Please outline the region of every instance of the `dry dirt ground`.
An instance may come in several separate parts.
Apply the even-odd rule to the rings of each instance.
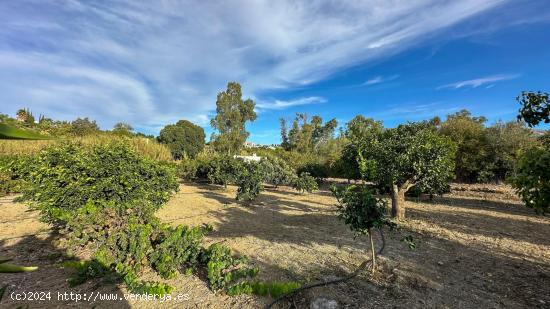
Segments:
[[[430,201],[423,199],[408,199],[407,204],[407,217],[399,231],[385,232],[386,247],[379,259],[379,270],[374,277],[367,272],[347,282],[309,290],[281,303],[278,308],[310,308],[312,301],[321,298],[336,301],[339,308],[550,308],[550,218],[538,215],[522,206],[510,189],[503,186],[479,186],[455,185],[453,193]],[[313,194],[301,195],[287,188],[267,189],[252,205],[244,206],[234,203],[234,188],[224,189],[210,185],[182,184],[180,190],[158,214],[166,223],[193,225],[211,223],[215,229],[206,239],[207,243],[222,241],[239,254],[246,255],[261,269],[258,280],[294,280],[309,282],[343,277],[352,272],[368,255],[367,239],[355,238],[335,214],[335,201],[326,189]],[[181,276],[168,282],[177,288],[172,295],[183,294],[183,300],[158,302],[140,300],[81,302],[58,299],[58,292],[93,293],[115,293],[121,297],[127,292],[124,287],[92,281],[70,289],[65,281],[73,271],[59,266],[65,255],[48,227],[37,220],[37,213],[28,210],[25,205],[13,202],[12,196],[0,198],[0,254],[12,257],[18,264],[39,265],[40,271],[23,274],[0,274],[0,283],[8,283],[8,288],[0,307],[13,308],[26,303],[32,308],[72,307],[121,308],[259,308],[269,303],[271,299],[252,296],[229,297],[211,292],[204,281],[194,276]],[[13,292],[35,292],[50,291],[52,299],[48,301],[17,302],[10,299]],[[400,239],[411,234],[418,246],[413,251]],[[381,246],[380,235],[375,236],[376,245]],[[155,279],[154,274],[144,274],[145,279]]]

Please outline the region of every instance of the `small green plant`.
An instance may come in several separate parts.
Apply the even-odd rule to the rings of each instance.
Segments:
[[[243,294],[252,295],[252,294],[260,296],[270,296],[273,298],[278,298],[284,295],[288,294],[301,287],[300,283],[294,281],[278,282],[249,282],[245,281],[234,285],[228,288],[227,294],[231,296]]]
[[[76,273],[68,281],[69,285],[72,287],[83,283],[92,278],[97,278],[104,277],[108,273],[109,269],[94,259],[89,261],[67,261],[63,263],[64,267],[72,268],[76,270]]]
[[[249,267],[248,264],[248,259],[245,257],[233,257],[229,248],[220,244],[216,243],[210,246],[204,253],[203,260],[206,261],[207,269],[207,274],[210,285],[213,290],[225,289],[240,279],[248,278],[256,276],[259,271],[257,268]]]
[[[332,186],[331,190],[338,202],[339,219],[343,220],[357,236],[368,235],[371,247],[372,271],[374,273],[376,265],[376,253],[372,233],[374,229],[380,229],[386,226],[394,229],[395,225],[387,216],[387,206],[385,201],[374,196],[370,188],[363,186],[352,185],[342,188]]]
[[[409,235],[405,236],[400,240],[404,242],[408,245],[409,249],[413,250],[416,249],[416,245],[417,246],[412,235]]]
[[[305,172],[302,172],[293,182],[293,187],[302,194],[306,192],[310,193],[317,190],[318,188],[317,182],[316,182],[314,177],[312,177],[309,173]]]

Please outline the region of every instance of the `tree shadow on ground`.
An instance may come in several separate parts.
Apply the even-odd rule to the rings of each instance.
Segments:
[[[453,235],[442,234],[428,230],[411,230],[403,229],[387,239],[387,250],[383,255],[391,280],[391,284],[367,287],[359,279],[336,286],[318,288],[316,295],[329,295],[351,308],[378,307],[483,307],[535,307],[550,303],[550,296],[547,292],[547,283],[550,278],[550,266],[543,261],[537,262],[519,257],[497,248],[489,248],[480,243],[464,244],[457,241]],[[307,278],[307,273],[332,274],[340,256],[364,254],[368,248],[366,242],[354,240],[353,235],[334,213],[328,211],[326,207],[315,207],[315,202],[303,203],[284,198],[286,192],[279,194],[262,194],[256,202],[246,207],[238,206],[220,210],[217,217],[220,222],[213,233],[214,238],[236,239],[249,236],[260,240],[260,244],[246,242],[258,246],[257,257],[269,272],[286,274],[288,269],[279,265],[292,260],[307,266],[303,272],[293,272],[295,277]],[[483,213],[468,213],[460,212],[455,217],[445,212],[438,211],[430,212],[427,204],[425,210],[410,209],[411,218],[441,225],[447,229],[468,234],[475,237],[481,234],[493,235],[490,229],[495,229],[495,233],[508,233],[507,227],[519,223],[518,230],[546,229],[540,235],[549,235],[548,226],[523,222],[510,218],[495,218]],[[486,205],[458,203],[455,207],[469,209],[483,209],[499,212],[500,208],[495,209],[491,207],[509,207],[508,203],[490,202]],[[530,233],[514,234],[509,239],[545,245],[548,241]],[[402,234],[412,234],[418,245],[417,250],[408,250],[400,240]],[[221,201],[228,199],[219,192],[200,193],[205,197]],[[448,205],[437,198],[436,203],[454,207],[453,198],[447,198]],[[305,256],[319,250],[326,250],[327,253],[318,253],[311,261]],[[374,289],[378,296],[361,293],[359,289]],[[266,260],[265,246],[273,246],[270,259]],[[350,291],[358,291],[352,299],[345,300]],[[513,214],[530,215],[522,210]],[[376,242],[380,244],[380,238],[375,236]],[[476,222],[471,227],[468,222]]]
[[[430,211],[426,209],[410,208],[406,210],[409,219],[421,220],[446,229],[472,235],[478,235],[501,239],[520,240],[535,245],[541,245],[550,246],[550,240],[547,235],[539,232],[548,227],[548,223],[530,221],[511,218],[496,217],[477,213],[457,212],[446,212],[438,211],[436,216]]]
[[[57,248],[54,244],[59,239],[52,234],[47,235],[34,235],[0,240],[1,255],[11,258],[14,264],[29,266],[38,266],[38,271],[23,273],[0,273],[1,286],[7,285],[7,290],[0,302],[0,306],[30,308],[76,307],[83,308],[131,308],[124,298],[123,292],[114,284],[105,284],[100,281],[102,279],[91,280],[83,284],[71,288],[66,281],[76,273],[74,269],[62,266],[63,262],[72,259],[64,250]],[[39,296],[39,300],[34,299],[16,300],[16,293],[21,299],[24,295],[29,296],[29,292],[46,292],[32,294],[31,296]],[[101,300],[107,296],[116,297],[117,300]],[[83,300],[84,297],[89,297],[92,295],[94,299]],[[76,301],[77,293],[81,299]],[[49,295],[50,299],[45,298]]]
[[[399,247],[390,242],[386,256],[394,261],[398,270],[396,281],[397,288],[407,290],[411,293],[406,302],[415,302],[418,307],[482,308],[507,307],[521,307],[530,308],[543,307],[550,302],[550,297],[547,284],[550,278],[550,265],[546,263],[530,261],[523,258],[513,257],[507,254],[492,250],[477,244],[462,244],[443,236],[437,234],[424,232],[420,234],[412,232],[418,245],[417,249],[413,251],[399,249]]]
[[[217,219],[221,222],[212,235],[216,237],[235,237],[252,236],[273,242],[291,243],[303,245],[320,244],[327,244],[339,246],[356,246],[357,242],[353,241],[353,235],[338,219],[334,213],[329,213],[304,203],[283,199],[279,197],[263,195],[249,205],[238,207],[232,207],[221,209],[217,215]],[[207,198],[213,199],[223,204],[235,203],[236,201],[218,192],[201,191],[200,194]],[[327,236],[329,230],[338,232]]]
[[[437,197],[431,202],[459,208],[481,210],[486,210],[499,212],[516,215],[520,215],[535,216],[536,214],[533,210],[524,206],[519,202],[514,203],[514,202],[499,201],[486,199],[462,197],[456,196],[444,196],[440,197]]]

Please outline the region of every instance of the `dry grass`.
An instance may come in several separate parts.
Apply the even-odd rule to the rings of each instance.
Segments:
[[[48,146],[58,143],[63,143],[69,141],[77,142],[89,146],[107,144],[114,141],[123,141],[129,144],[132,149],[150,159],[167,161],[172,159],[169,149],[164,145],[160,144],[156,141],[141,137],[126,137],[109,134],[99,134],[91,136],[78,137],[54,140],[0,140],[0,155],[17,155],[37,153]]]
[[[286,309],[293,303],[299,308],[307,308],[311,300],[320,296],[337,300],[341,308],[427,308],[469,308],[478,307],[499,308],[503,307],[518,308],[547,307],[550,303],[548,284],[550,280],[550,218],[538,216],[514,199],[503,199],[503,193],[478,192],[474,190],[457,192],[431,202],[419,199],[407,201],[407,220],[402,223],[403,231],[388,234],[386,250],[380,259],[380,269],[375,277],[365,274],[346,283],[314,289],[297,296],[291,301],[281,304]],[[244,206],[234,203],[234,187],[227,190],[207,185],[184,184],[180,191],[158,214],[167,223],[196,225],[210,222],[216,229],[207,239],[208,243],[222,241],[238,252],[249,256],[253,262],[261,268],[259,279],[313,281],[344,276],[354,270],[367,256],[367,243],[361,239],[354,240],[350,231],[336,217],[333,199],[327,191],[302,196],[287,188],[265,191],[254,205]],[[27,212],[26,206],[5,200],[2,206],[11,209],[0,215],[0,221],[20,220],[1,224],[0,239],[2,250],[24,264],[38,264],[42,270],[36,273],[6,275],[4,279],[18,291],[52,290],[90,292],[98,282],[90,282],[73,289],[67,287],[65,282],[70,270],[46,267],[57,262],[46,257],[60,250],[44,235],[14,238],[42,231],[45,227],[37,222],[35,213]],[[192,308],[258,308],[268,303],[268,299],[244,296],[228,297],[210,292],[203,279],[181,276],[169,282],[177,287],[176,293],[189,293],[190,301],[183,304],[169,303],[160,304],[139,302],[117,303],[117,306]],[[412,234],[418,245],[417,250],[409,250],[400,239],[402,234]],[[125,291],[123,287],[101,286],[99,291],[112,290],[120,294]],[[43,303],[43,307],[55,305],[75,305],[70,302]],[[104,302],[99,307],[112,307],[113,303]],[[144,278],[157,279],[151,274],[146,274]]]

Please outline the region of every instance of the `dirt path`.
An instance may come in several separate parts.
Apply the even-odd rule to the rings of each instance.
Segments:
[[[388,235],[386,250],[381,258],[380,272],[373,278],[365,274],[346,283],[315,289],[298,295],[281,307],[307,308],[312,300],[320,297],[336,300],[341,308],[409,307],[466,308],[517,308],[550,307],[550,218],[536,215],[506,192],[483,192],[465,189],[431,202],[420,200],[407,200],[407,220],[402,223],[403,230]],[[210,223],[216,230],[207,237],[207,242],[223,241],[238,253],[246,255],[261,269],[258,279],[312,281],[341,277],[353,271],[367,255],[368,246],[363,238],[354,240],[351,232],[336,218],[334,200],[327,191],[302,196],[289,189],[266,190],[252,206],[242,206],[234,202],[234,187],[226,190],[206,185],[187,184],[181,186],[180,191],[158,214],[166,223],[195,225]],[[37,221],[37,213],[27,211],[24,205],[11,202],[11,198],[2,198],[0,217],[0,245],[3,255],[14,257],[20,263],[41,266],[40,272],[24,274],[0,274],[0,282],[7,282],[14,291],[67,291],[116,293],[121,296],[126,292],[123,287],[112,285],[98,287],[93,281],[69,290],[65,281],[72,271],[58,266],[62,253],[49,236],[47,227]],[[195,277],[182,276],[168,282],[176,287],[175,293],[187,294],[187,301],[157,303],[138,301],[117,302],[117,307],[210,308],[258,308],[266,304],[270,299],[245,296],[229,297],[212,293],[203,281]],[[72,306],[79,307],[84,303],[57,301],[30,303],[32,307]],[[412,233],[418,246],[416,250],[410,250],[399,238]],[[111,308],[114,302],[96,302],[99,308]],[[1,304],[12,304],[7,294]],[[154,279],[153,274],[146,274],[145,278]]]

